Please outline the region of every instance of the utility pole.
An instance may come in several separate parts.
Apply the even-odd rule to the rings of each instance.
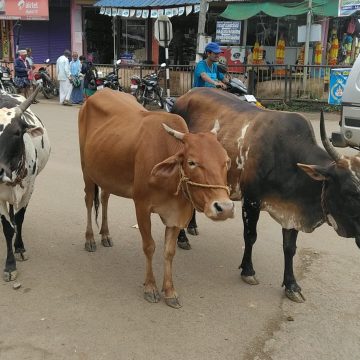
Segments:
[[[205,36],[205,32],[206,16],[208,0],[201,0],[200,3],[200,7],[198,23],[197,45],[196,54],[196,60],[194,61],[198,62],[203,59],[202,58],[200,54],[199,56],[200,50],[200,46],[201,40],[199,40]]]
[[[310,36],[312,21],[312,0],[309,0],[308,3],[307,21],[306,26],[306,36],[305,41],[304,58],[303,79],[303,91],[307,90],[306,89],[307,73],[308,68],[305,66],[309,64],[309,50]]]

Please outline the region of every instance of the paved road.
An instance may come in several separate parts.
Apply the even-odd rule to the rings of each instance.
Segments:
[[[178,250],[174,262],[174,281],[184,306],[179,310],[170,309],[164,303],[150,304],[142,298],[142,284],[144,276],[144,259],[138,230],[132,227],[136,222],[132,201],[113,197],[110,202],[109,223],[115,246],[111,249],[98,246],[98,252],[90,254],[84,251],[85,211],[77,134],[77,115],[79,107],[64,107],[55,102],[40,99],[41,103],[32,107],[48,128],[52,146],[51,157],[47,166],[37,180],[37,186],[28,210],[24,226],[24,236],[30,260],[19,264],[19,280],[23,287],[13,291],[12,284],[0,282],[0,360],[35,359],[97,360],[101,359],[178,360],[260,359],[299,360],[360,359],[360,314],[359,297],[360,251],[356,248],[354,240],[341,238],[326,224],[311,234],[300,234],[296,259],[296,274],[307,300],[304,304],[294,304],[285,298],[281,286],[283,267],[281,228],[266,214],[261,215],[254,255],[254,263],[260,285],[251,287],[240,280],[238,267],[243,250],[240,204],[237,204],[237,218],[223,223],[214,223],[199,215],[200,236],[192,239],[193,251]],[[163,226],[155,215],[153,233],[157,243],[154,268],[157,280],[160,285],[163,271],[162,256]],[[337,115],[326,115],[328,132],[337,128]],[[0,242],[1,262],[5,257],[5,240]],[[318,115],[314,114],[313,124],[318,133]]]

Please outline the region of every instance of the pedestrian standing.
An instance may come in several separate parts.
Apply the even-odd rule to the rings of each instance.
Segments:
[[[30,67],[27,61],[26,62],[27,51],[25,50],[19,50],[18,54],[20,55],[15,59],[14,64],[15,74],[14,78],[14,82],[16,86],[24,96],[26,98],[27,98],[29,94],[30,82],[28,78],[28,73],[30,69]]]
[[[30,68],[30,69],[28,72],[28,77],[32,91],[33,93],[35,90],[37,85],[34,76],[35,67],[32,55],[32,51],[31,47],[26,49],[27,53],[26,62],[27,62]],[[35,104],[39,102],[36,98],[33,100],[33,104]]]
[[[89,56],[88,61],[83,61],[82,65],[81,72],[84,76],[84,93],[85,99],[92,95],[97,91],[96,80],[98,76],[96,67],[93,64],[91,60],[93,58]]]
[[[78,53],[77,52],[73,52],[72,56],[72,60],[70,63],[70,72],[72,80],[72,90],[70,99],[72,104],[82,104],[83,100],[83,97],[80,74],[81,76],[81,63],[78,57]]]
[[[59,82],[59,90],[60,104],[64,105],[71,106],[70,98],[72,90],[71,78],[69,58],[71,56],[71,52],[69,50],[65,50],[63,55],[58,58],[56,64],[57,78]]]

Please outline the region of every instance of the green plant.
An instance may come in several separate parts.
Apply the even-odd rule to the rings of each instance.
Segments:
[[[340,111],[340,105],[331,105],[323,103],[317,102],[295,101],[285,103],[283,102],[274,102],[262,104],[267,108],[273,110],[289,111],[296,112],[314,112],[319,111],[322,109],[326,112],[336,112]]]

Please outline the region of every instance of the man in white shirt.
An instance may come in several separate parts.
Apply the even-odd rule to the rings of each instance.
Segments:
[[[57,78],[59,82],[59,86],[60,104],[71,106],[70,98],[72,90],[71,78],[70,69],[69,57],[71,56],[71,52],[69,50],[65,50],[63,55],[58,58],[56,64]]]

